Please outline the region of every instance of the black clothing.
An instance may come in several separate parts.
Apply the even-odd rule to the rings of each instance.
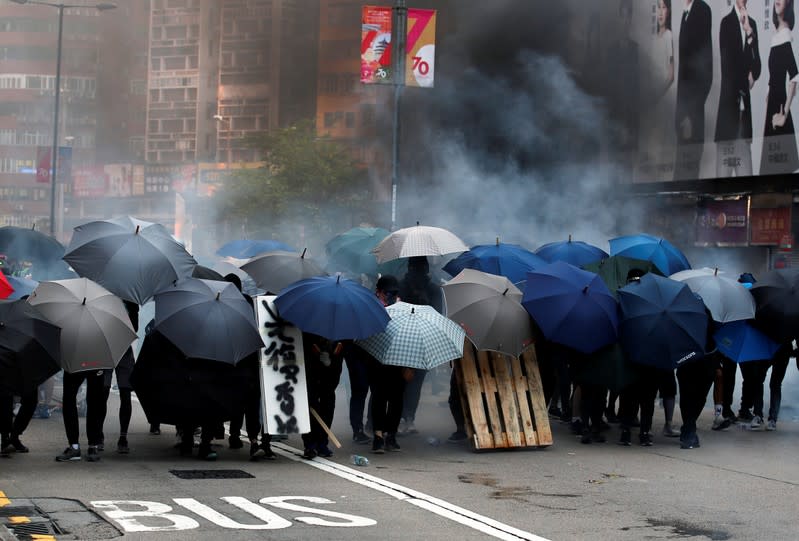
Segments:
[[[403,395],[405,388],[405,381],[403,377],[403,367],[379,364],[375,368],[372,383],[373,387],[372,406],[372,422],[374,431],[381,431],[385,434],[396,434],[403,411]]]
[[[708,393],[714,381],[715,371],[718,367],[720,362],[716,353],[712,353],[696,361],[682,364],[677,369],[677,376],[680,392],[680,408],[683,422],[681,430],[682,435],[696,434],[696,422],[700,415],[706,402]]]
[[[105,371],[86,371],[82,372],[72,373],[65,372],[63,378],[63,400],[62,405],[64,424],[69,445],[79,444],[80,434],[76,399],[81,384],[85,381],[87,386],[86,399],[87,408],[86,429],[89,446],[103,444],[103,427],[107,411],[107,401],[110,388],[104,384],[105,376]]]
[[[346,347],[344,355],[350,383],[351,395],[349,406],[349,419],[354,435],[364,430],[364,414],[367,396],[369,392],[372,379],[371,373],[375,368],[376,360],[354,344],[350,344]]]
[[[12,394],[4,392],[0,393],[0,434],[5,439],[10,435],[12,439],[21,435],[27,427],[36,409],[38,401],[38,390],[35,388],[21,396],[20,408],[16,416],[13,415],[14,399]]]
[[[713,70],[713,63],[711,29],[711,10],[703,0],[694,0],[688,16],[684,12],[681,21],[679,37],[679,54],[677,80],[676,126],[679,141],[684,142],[701,143],[704,139],[704,106],[712,84]],[[690,118],[692,126],[691,137],[687,140],[682,137],[680,125],[685,117]]]
[[[343,364],[343,346],[338,348],[339,343],[333,343],[321,337],[307,333],[303,333],[303,343],[309,408],[313,408],[329,428],[333,423],[335,407],[335,391],[339,383]],[[329,438],[312,414],[311,416],[311,431],[302,435],[305,448],[315,450],[328,444]]]
[[[465,418],[463,409],[463,405],[461,400],[456,377],[455,368],[453,367],[450,380],[450,393],[448,399],[448,403],[450,411],[456,426],[456,431],[459,432],[465,433]]]
[[[761,175],[785,173],[791,173],[799,168],[799,157],[797,153],[794,124],[790,110],[783,111],[787,119],[782,127],[773,128],[772,115],[779,114],[787,99],[787,92],[786,88],[789,80],[793,79],[799,73],[790,40],[776,45],[772,46],[770,50],[768,64],[770,74],[764,131],[763,148],[760,171]]]

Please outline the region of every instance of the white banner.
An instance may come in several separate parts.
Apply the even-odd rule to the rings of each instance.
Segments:
[[[270,434],[310,433],[310,417],[308,401],[302,337],[301,330],[279,317],[277,308],[274,303],[275,296],[257,296],[255,300],[256,310],[256,318],[261,336],[266,347],[260,350],[260,378],[262,403],[264,414],[265,431]]]

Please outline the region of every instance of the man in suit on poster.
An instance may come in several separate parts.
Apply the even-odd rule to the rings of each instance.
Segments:
[[[675,120],[678,144],[674,175],[674,179],[698,179],[704,141],[704,106],[712,84],[713,69],[711,27],[711,10],[703,0],[685,0],[680,26],[678,71],[677,78],[677,98]]]
[[[752,130],[751,98],[750,91],[761,74],[761,64],[756,23],[752,20],[747,11],[748,0],[736,0],[733,8],[729,14],[722,19],[719,36],[721,67],[721,85],[715,135],[717,146],[716,177],[751,176],[753,171],[751,154]]]

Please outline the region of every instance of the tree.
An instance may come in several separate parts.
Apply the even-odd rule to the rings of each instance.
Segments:
[[[318,136],[313,121],[305,121],[253,139],[251,143],[262,149],[265,157],[265,168],[236,171],[219,192],[219,219],[236,228],[241,228],[251,237],[274,237],[289,242],[306,244],[316,236],[322,243],[339,231],[344,223],[352,223],[354,215],[359,215],[367,205],[369,197],[365,172],[356,163],[347,147],[326,136]]]

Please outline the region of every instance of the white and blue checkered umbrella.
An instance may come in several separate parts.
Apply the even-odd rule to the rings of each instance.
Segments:
[[[358,345],[384,364],[427,370],[461,357],[463,353],[465,332],[459,325],[436,312],[432,307],[398,302],[386,308],[391,318],[385,330],[364,340],[357,341]]]

